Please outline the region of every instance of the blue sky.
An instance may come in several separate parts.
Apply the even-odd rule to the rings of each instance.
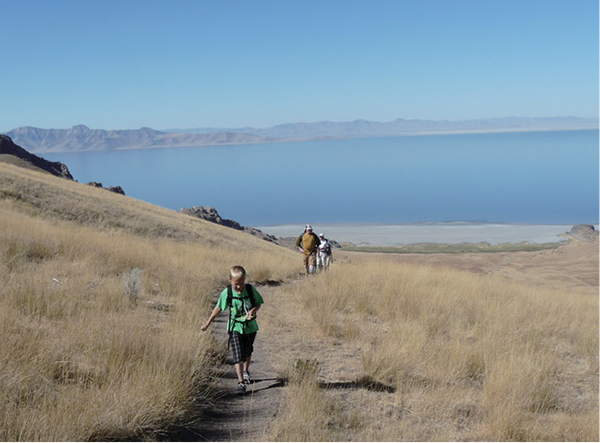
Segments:
[[[575,116],[597,118],[599,102],[598,0],[278,0],[264,1],[242,0],[0,0],[3,37],[0,41],[2,102],[0,122],[1,133],[22,126],[66,128],[79,124],[101,129],[228,127],[266,127],[288,122],[415,119],[454,120],[513,116],[526,117]]]

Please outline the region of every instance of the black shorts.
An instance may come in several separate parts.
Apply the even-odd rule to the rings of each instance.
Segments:
[[[252,355],[253,349],[253,345],[256,336],[256,332],[248,334],[241,334],[237,332],[232,332],[230,336],[230,344],[232,351],[234,364],[236,364],[245,361]]]

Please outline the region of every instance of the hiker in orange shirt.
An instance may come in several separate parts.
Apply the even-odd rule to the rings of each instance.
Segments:
[[[304,233],[299,236],[296,242],[296,247],[304,254],[304,263],[307,274],[314,274],[316,271],[316,259],[317,249],[320,244],[319,237],[315,234],[313,232],[311,225],[306,224]]]

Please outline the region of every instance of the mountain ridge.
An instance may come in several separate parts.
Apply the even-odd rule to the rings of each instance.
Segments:
[[[139,129],[115,130],[93,129],[81,124],[68,129],[44,129],[27,126],[17,128],[6,133],[13,141],[33,152],[53,152],[90,151],[144,148],[173,147],[181,147],[226,144],[259,143],[272,141],[265,137],[248,134],[224,132],[215,134],[197,133],[170,133],[156,130],[146,127]]]
[[[381,122],[362,119],[343,122],[324,121],[312,122],[286,123],[267,128],[254,128],[250,127],[236,128],[206,128],[184,129],[170,129],[171,132],[181,132],[212,133],[227,130],[231,132],[241,132],[278,138],[323,137],[329,137],[348,138],[366,136],[379,136],[412,135],[430,133],[451,132],[488,132],[518,130],[556,130],[579,129],[598,129],[598,119],[592,119],[567,116],[563,117],[531,118],[510,117],[483,119],[457,120],[438,120],[406,119],[400,118],[387,122]]]
[[[346,122],[321,121],[309,123],[286,123],[267,128],[208,128],[156,130],[146,127],[138,129],[116,130],[91,129],[84,125],[76,125],[69,129],[44,129],[27,126],[14,129],[5,133],[17,143],[31,151],[40,152],[53,152],[156,148],[161,147],[180,147],[222,145],[324,139],[341,139],[463,133],[508,132],[598,129],[598,119],[570,117],[529,118],[513,117],[499,118],[464,120],[410,120],[399,118],[389,122],[380,122],[361,119]]]

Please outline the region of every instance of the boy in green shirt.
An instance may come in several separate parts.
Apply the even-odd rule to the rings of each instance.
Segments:
[[[247,384],[251,382],[249,374],[249,367],[255,338],[259,328],[256,319],[256,313],[264,302],[259,292],[251,284],[245,284],[246,272],[242,266],[234,266],[230,271],[229,279],[231,283],[220,295],[219,299],[207,322],[201,326],[201,331],[206,331],[212,322],[223,310],[230,309],[230,317],[228,325],[229,338],[238,380],[238,392],[245,393]]]

